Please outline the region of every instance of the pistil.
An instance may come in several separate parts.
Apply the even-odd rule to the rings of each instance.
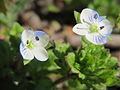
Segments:
[[[98,32],[98,26],[94,24],[91,24],[89,28],[90,32],[90,33],[94,33]]]
[[[25,47],[31,49],[32,49],[34,45],[32,41],[27,40]]]

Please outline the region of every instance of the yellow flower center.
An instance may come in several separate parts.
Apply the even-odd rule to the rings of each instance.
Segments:
[[[91,24],[89,27],[90,33],[93,33],[98,32],[98,26],[94,24]]]
[[[32,49],[34,45],[32,41],[27,40],[25,46],[27,48]]]

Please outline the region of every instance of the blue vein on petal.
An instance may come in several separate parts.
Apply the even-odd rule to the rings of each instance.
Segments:
[[[102,40],[103,36],[101,34],[98,39],[100,43],[101,41],[102,43]]]
[[[25,55],[26,51],[26,47],[25,49],[23,42],[22,45],[22,51]]]
[[[95,40],[97,44],[99,43],[98,36],[95,36]]]
[[[34,34],[37,35],[46,35],[46,33],[42,31],[35,31]]]
[[[94,34],[94,41],[96,44],[96,36]]]
[[[91,20],[92,17],[88,16],[90,22],[92,22],[92,18]]]

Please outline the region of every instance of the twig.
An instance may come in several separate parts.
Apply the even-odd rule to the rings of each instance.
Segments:
[[[72,73],[66,76],[56,80],[53,84],[53,86],[55,86],[61,83],[70,79],[74,77],[77,77],[78,75],[74,73]]]

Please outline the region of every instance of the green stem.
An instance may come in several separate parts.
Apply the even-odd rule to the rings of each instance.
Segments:
[[[55,86],[61,83],[63,83],[63,82],[68,80],[74,77],[77,77],[78,75],[74,73],[72,73],[64,77],[57,79],[53,84],[53,86]]]
[[[81,39],[81,44],[79,48],[78,47],[77,52],[78,54],[81,50],[82,47],[83,49],[83,43],[85,43],[85,36],[82,36]]]

